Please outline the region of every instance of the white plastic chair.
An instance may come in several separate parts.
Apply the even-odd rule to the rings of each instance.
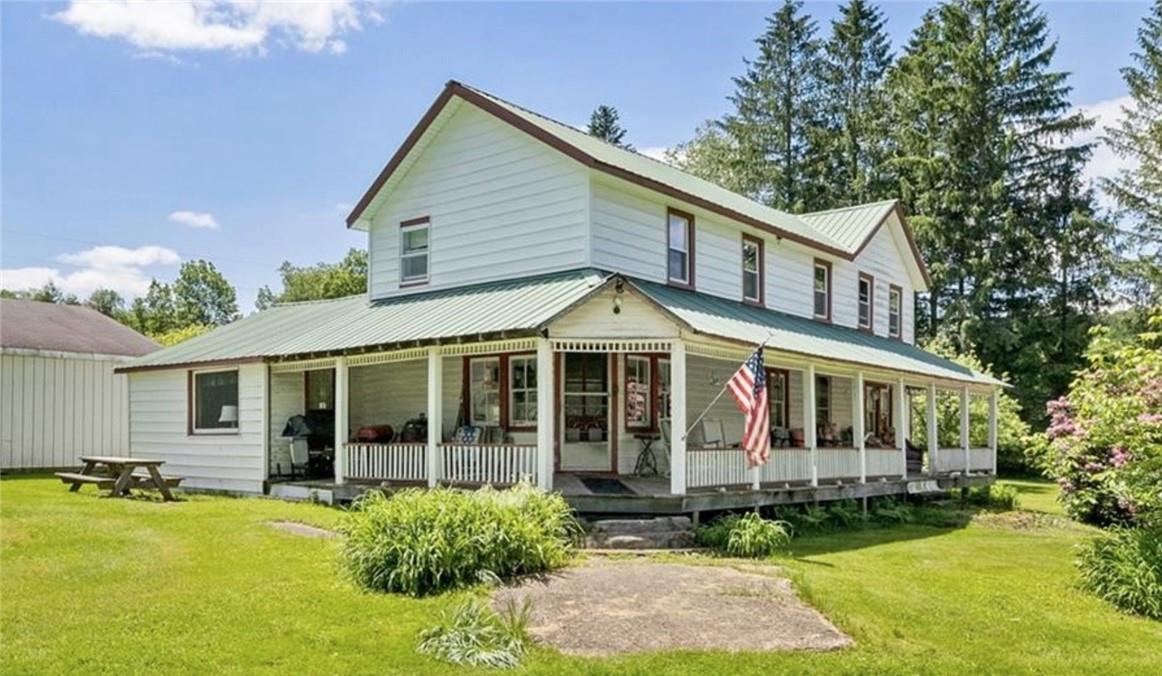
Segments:
[[[702,433],[702,445],[706,448],[726,448],[726,442],[724,425],[721,419],[705,419],[701,421]]]
[[[293,439],[289,445],[290,454],[291,476],[293,480],[296,468],[302,468],[304,477],[306,477],[309,463],[309,453],[307,439]]]

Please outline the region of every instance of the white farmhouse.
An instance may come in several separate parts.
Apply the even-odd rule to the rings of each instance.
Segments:
[[[77,467],[79,455],[124,455],[129,447],[127,376],[114,374],[114,368],[158,349],[157,343],[90,308],[24,300],[0,299],[0,468],[6,471]]]
[[[895,201],[800,215],[784,213],[460,83],[450,81],[347,218],[349,227],[369,233],[370,273],[367,296],[280,306],[130,363],[132,451],[168,460],[167,470],[202,488],[295,495],[311,490],[340,499],[377,484],[507,484],[524,477],[563,493],[583,511],[672,512],[885,494],[992,481],[995,465],[995,395],[1000,383],[914,346],[914,292],[927,290],[928,274],[902,210]],[[714,398],[757,344],[765,344],[773,449],[770,463],[749,471],[739,448],[744,419],[729,397]],[[935,428],[926,429],[927,448],[911,447],[910,400],[923,397],[931,411],[938,390],[956,392],[964,406],[958,445],[937,449]],[[968,399],[979,395],[993,401],[989,438],[970,443]]]

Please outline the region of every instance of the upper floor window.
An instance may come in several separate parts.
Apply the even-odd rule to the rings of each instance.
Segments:
[[[889,304],[888,311],[889,333],[890,337],[897,338],[901,336],[902,320],[902,289],[894,285],[889,287]]]
[[[509,358],[509,424],[513,427],[535,427],[537,422],[537,387],[536,356],[514,356]]]
[[[683,286],[693,287],[694,233],[694,216],[670,208],[668,212],[667,245],[668,274],[667,278],[670,283]]]
[[[742,246],[742,277],[743,301],[763,305],[763,244],[761,240],[747,235],[743,235]]]
[[[860,272],[858,280],[858,327],[869,331],[873,330],[874,294],[874,279],[869,275]]]
[[[430,221],[428,217],[422,217],[401,222],[401,231],[400,262],[401,278],[401,284],[416,284],[428,281],[429,277],[429,245]]]
[[[831,320],[831,265],[827,261],[816,259],[813,270],[813,308],[814,316],[819,319]]]
[[[191,393],[189,430],[190,434],[237,433],[239,425],[239,370],[218,370],[220,371],[191,372],[190,395]]]

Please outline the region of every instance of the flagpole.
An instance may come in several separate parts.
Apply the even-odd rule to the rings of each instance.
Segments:
[[[690,433],[725,393],[729,380],[728,378],[722,385],[720,390],[714,398],[701,412],[688,427],[684,433],[682,439],[687,439]],[[756,352],[759,348],[765,348],[769,340],[773,335],[773,331],[769,331],[767,336],[763,340],[755,349]],[[751,355],[748,355],[739,365],[745,364]]]

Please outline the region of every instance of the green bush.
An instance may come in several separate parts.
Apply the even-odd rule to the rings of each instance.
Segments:
[[[790,524],[784,521],[767,520],[752,512],[742,516],[731,514],[699,528],[696,533],[699,543],[730,556],[753,558],[764,558],[786,548],[791,539]]]
[[[577,527],[569,507],[558,494],[548,494],[524,484],[502,492],[487,488],[473,492],[451,489],[409,489],[389,497],[379,492],[369,492],[356,501],[339,528],[346,535],[341,561],[351,579],[364,589],[421,596],[478,582],[491,576],[502,578],[550,570],[568,563]]]
[[[865,521],[864,513],[860,504],[851,498],[833,503],[827,507],[828,520],[831,525],[838,529],[845,529],[855,527],[862,525]]]
[[[906,502],[890,497],[875,499],[871,510],[872,518],[878,522],[892,524],[904,524],[913,522],[915,518],[915,512],[912,506]]]
[[[449,663],[500,668],[510,668],[518,666],[528,644],[527,626],[531,613],[531,604],[527,601],[519,609],[511,600],[501,616],[495,613],[480,600],[470,599],[442,613],[437,625],[422,632],[418,651]]]
[[[1162,528],[1156,527],[1111,529],[1082,546],[1078,564],[1084,585],[1098,596],[1124,611],[1162,620]]]

